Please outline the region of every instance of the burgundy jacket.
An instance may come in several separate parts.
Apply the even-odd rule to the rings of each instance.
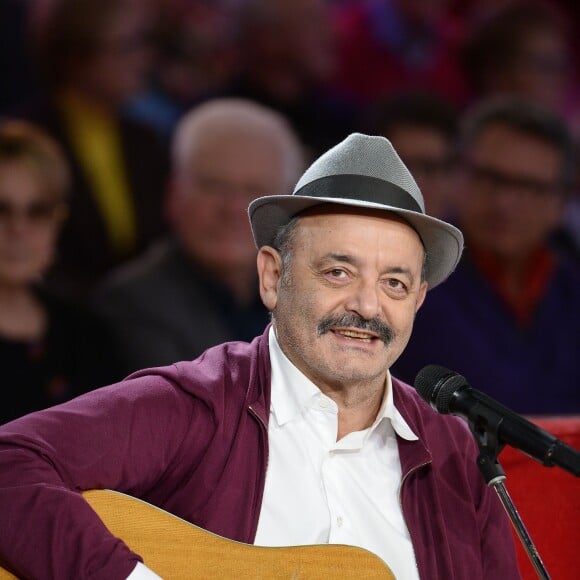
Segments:
[[[137,372],[121,383],[93,391],[61,405],[19,419],[0,427],[0,562],[24,577],[125,579],[140,558],[109,533],[78,491],[95,488],[110,488],[138,497],[211,531],[234,540],[252,543],[256,532],[264,486],[268,452],[267,430],[270,401],[270,366],[267,331],[250,344],[238,342],[215,346],[193,361]],[[401,501],[417,559],[421,579],[460,579],[519,578],[509,523],[494,491],[487,488],[475,462],[477,451],[474,439],[462,419],[434,413],[411,387],[393,379],[395,405],[418,436],[420,441],[398,440],[402,471]]]

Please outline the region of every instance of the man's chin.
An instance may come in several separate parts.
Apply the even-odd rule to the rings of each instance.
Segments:
[[[382,356],[372,355],[367,352],[357,352],[356,350],[346,353],[342,353],[332,358],[330,367],[336,374],[346,378],[365,380],[370,380],[387,371],[388,366],[383,352]]]

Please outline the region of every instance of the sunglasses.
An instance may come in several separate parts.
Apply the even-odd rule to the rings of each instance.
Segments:
[[[30,224],[39,226],[51,224],[60,213],[65,205],[63,201],[39,201],[31,203],[24,207],[18,207],[5,201],[0,200],[0,225],[7,225],[8,223],[17,219],[22,219]]]

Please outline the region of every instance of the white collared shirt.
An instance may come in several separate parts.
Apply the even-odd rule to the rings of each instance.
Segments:
[[[349,434],[337,442],[338,408],[334,401],[325,395],[292,364],[281,350],[272,327],[268,336],[272,369],[272,399],[269,423],[269,456],[264,495],[255,544],[263,546],[282,546],[332,543],[363,547],[379,556],[389,565],[395,577],[407,580],[418,579],[415,556],[399,500],[401,470],[395,433],[406,440],[417,440],[416,436],[394,406],[389,374],[385,398],[371,428]]]

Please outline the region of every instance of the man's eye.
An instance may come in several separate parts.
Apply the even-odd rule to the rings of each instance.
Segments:
[[[335,279],[343,279],[347,277],[347,273],[342,269],[336,268],[327,272],[327,275]]]
[[[406,284],[400,280],[398,279],[390,278],[386,280],[387,286],[389,290],[393,290],[397,292],[406,292],[407,288]]]

